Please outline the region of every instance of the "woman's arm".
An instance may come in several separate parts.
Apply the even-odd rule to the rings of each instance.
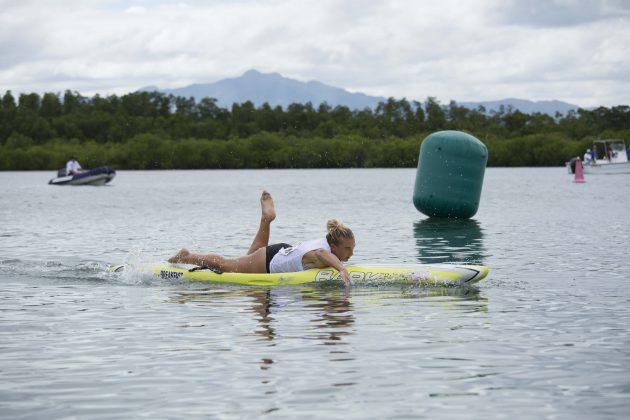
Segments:
[[[345,267],[341,262],[338,257],[324,249],[317,249],[313,251],[315,258],[319,261],[321,265],[326,266],[332,267],[336,269],[340,272],[342,279],[346,285],[350,285],[351,281],[349,274]]]

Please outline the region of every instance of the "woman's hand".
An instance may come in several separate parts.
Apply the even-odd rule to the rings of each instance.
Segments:
[[[350,286],[352,282],[350,276],[348,272],[344,267],[340,272],[341,277],[346,286]]]

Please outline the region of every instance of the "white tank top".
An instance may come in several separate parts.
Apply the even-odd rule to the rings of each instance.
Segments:
[[[331,249],[326,239],[323,239],[306,241],[289,248],[283,248],[271,259],[269,267],[271,273],[294,272],[306,270],[302,262],[302,258],[307,252],[318,249],[323,249],[331,253]]]

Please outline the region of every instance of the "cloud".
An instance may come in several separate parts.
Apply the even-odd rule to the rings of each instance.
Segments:
[[[526,1],[512,0],[505,0],[495,11],[496,20],[504,23],[537,27],[554,27],[573,26],[623,17],[627,18],[630,14],[630,4],[625,0],[530,0]]]
[[[304,81],[313,80],[374,95],[423,100],[430,95],[446,101],[488,100],[514,96],[529,99],[560,99],[584,106],[628,104],[628,76],[624,75],[629,63],[628,7],[624,1],[543,1],[525,2],[492,0],[423,2],[411,1],[308,0],[228,1],[71,0],[60,6],[41,0],[23,0],[19,2],[0,2],[0,88],[31,92],[77,90],[85,94],[125,93],[150,84],[168,88],[238,76],[252,67],[264,72],[275,72]]]

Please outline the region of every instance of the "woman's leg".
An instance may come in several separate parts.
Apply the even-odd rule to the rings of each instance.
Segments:
[[[259,249],[251,254],[241,257],[233,259],[229,259],[217,254],[200,254],[192,253],[186,249],[182,249],[174,256],[167,261],[173,263],[177,263],[192,264],[202,266],[206,266],[217,269],[223,272],[258,273],[266,273],[266,248],[259,248]]]
[[[270,231],[270,227],[271,223],[276,217],[275,209],[273,200],[271,196],[267,191],[263,191],[260,199],[261,205],[261,218],[259,227],[255,237],[248,251],[249,256],[259,249],[269,245]]]
[[[228,259],[218,254],[202,254],[192,253],[186,249],[182,249],[167,261],[171,263],[179,263],[210,266],[209,267],[225,272],[258,273],[266,273],[266,248],[269,242],[270,232],[270,225],[276,216],[275,209],[272,197],[267,191],[263,191],[260,199],[261,205],[261,218],[259,227],[255,237],[246,256],[233,259]]]

